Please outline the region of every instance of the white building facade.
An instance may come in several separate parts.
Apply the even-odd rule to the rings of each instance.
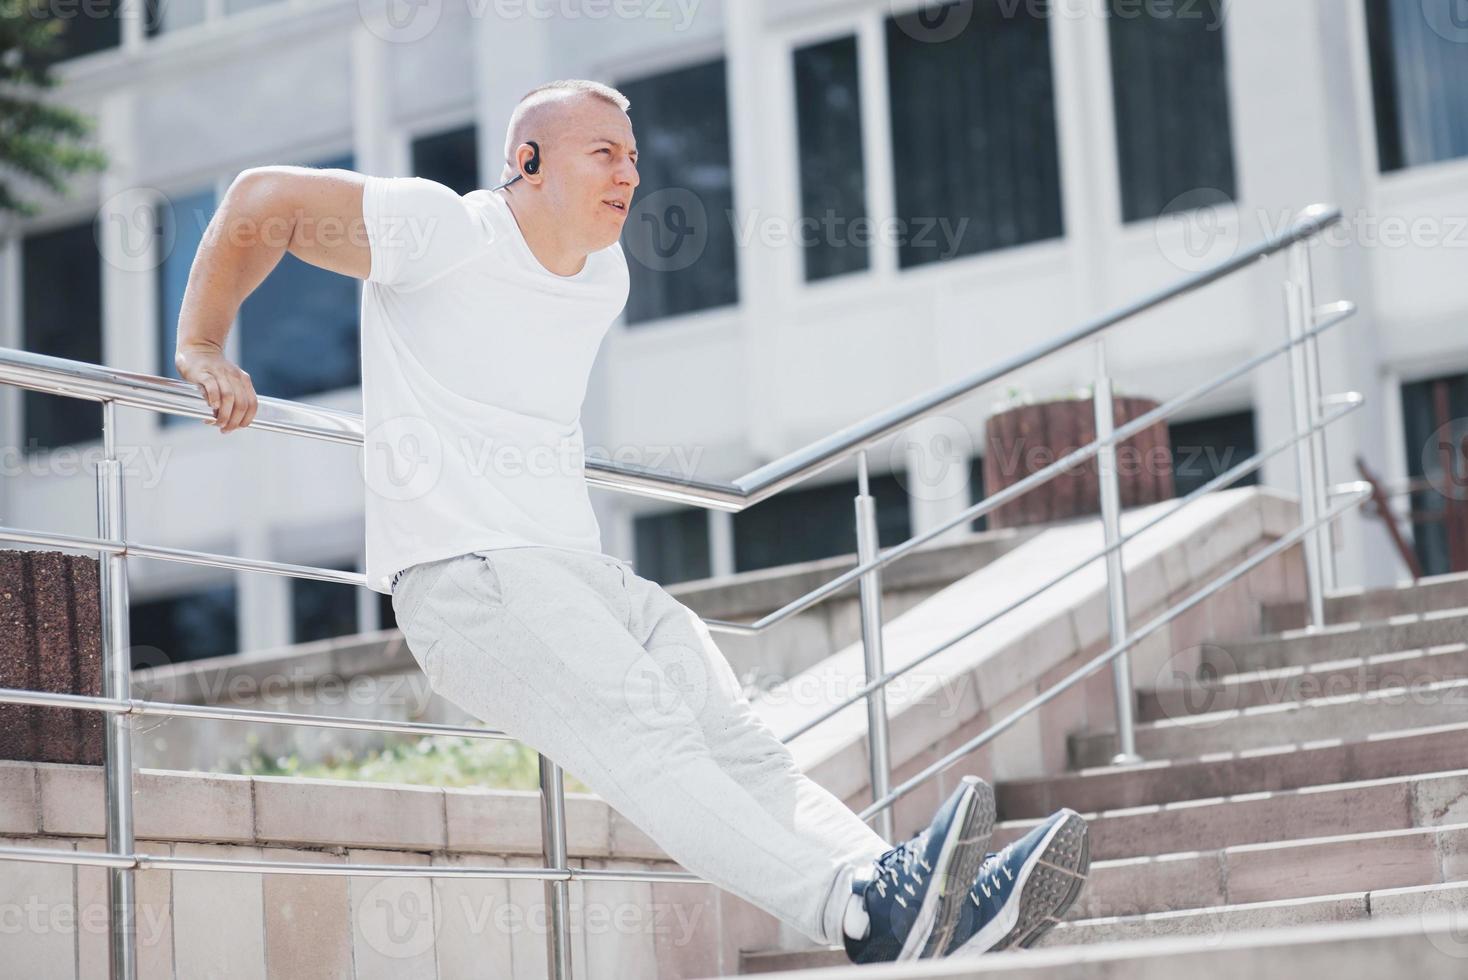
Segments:
[[[1362,390],[1369,404],[1329,433],[1331,480],[1356,479],[1356,455],[1392,482],[1421,474],[1436,424],[1432,385],[1444,382],[1455,419],[1468,415],[1468,28],[1459,0],[982,0],[922,9],[898,0],[274,0],[173,0],[86,25],[87,52],[58,64],[59,96],[94,117],[112,164],[33,217],[0,223],[0,344],[168,377],[179,301],[202,229],[233,177],[249,166],[288,163],[437,178],[462,191],[499,184],[507,116],[525,90],[556,77],[592,77],[629,94],[644,178],[624,239],[634,280],[627,310],[605,339],[582,415],[591,452],[706,478],[731,478],[896,402],[1014,356],[1072,326],[1159,289],[1284,227],[1307,204],[1335,203],[1346,218],[1313,252],[1317,302],[1350,298],[1360,312],[1321,342],[1326,391]],[[151,543],[361,570],[363,489],[357,452],[247,429],[223,438],[209,426],[119,408],[130,537]],[[131,565],[135,636],[173,660],[233,651],[199,646],[206,634],[242,651],[386,625],[391,605],[367,589],[139,560]],[[853,467],[823,472],[807,491],[730,516],[593,490],[606,549],[667,582],[851,551]],[[356,282],[286,258],[242,308],[228,350],[266,394],[359,412]],[[1107,355],[1120,392],[1165,399],[1286,338],[1280,257],[1141,317],[1109,335]],[[932,527],[975,501],[985,418],[1013,387],[1040,399],[1087,386],[1094,355],[1088,347],[1050,359],[870,455],[885,545]],[[0,524],[95,534],[96,406],[0,388]],[[1293,431],[1284,360],[1197,403],[1173,421],[1181,487],[1197,483]],[[1353,515],[1338,524],[1334,557],[1341,586],[1383,584],[1406,574],[1378,520]],[[1294,490],[1294,455],[1266,464],[1261,482]],[[1421,527],[1417,551],[1432,565],[1446,560],[1438,529]]]

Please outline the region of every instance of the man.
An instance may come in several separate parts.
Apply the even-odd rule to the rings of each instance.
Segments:
[[[398,624],[436,692],[553,760],[604,798],[688,870],[756,905],[817,941],[844,945],[855,962],[931,957],[978,944],[1000,945],[1064,911],[1047,886],[1047,905],[1018,914],[1022,901],[986,905],[977,895],[994,815],[993,789],[973,776],[961,778],[924,832],[894,847],[797,767],[788,749],[756,714],[700,618],[626,563],[604,554],[586,488],[580,412],[595,352],[628,298],[629,278],[619,238],[638,183],[637,150],[625,96],[597,82],[560,81],[534,89],[515,108],[507,132],[505,184],[463,195],[421,178],[379,178],[341,171],[268,166],[244,172],[232,185],[213,223],[288,227],[278,242],[208,233],[185,290],[176,360],[182,377],[201,385],[223,434],[251,424],[257,403],[247,375],[222,357],[225,335],[236,308],[286,250],[315,265],[363,279],[362,336],[368,586],[392,595]],[[1022,854],[989,855],[989,876],[1014,883],[1030,857],[1048,855],[1053,835]],[[1066,810],[1051,819],[1069,844],[1084,838],[1084,822]],[[1078,851],[1068,865],[1048,859],[1042,867],[1085,877]],[[363,234],[328,236],[333,220]],[[1018,924],[1000,929],[1004,906]]]

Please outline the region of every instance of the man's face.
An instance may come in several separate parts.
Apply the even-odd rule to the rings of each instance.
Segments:
[[[545,155],[546,189],[551,191],[558,218],[590,252],[608,247],[618,240],[631,207],[633,193],[640,180],[636,167],[637,153],[630,118],[616,106],[595,98],[582,98],[567,112]]]

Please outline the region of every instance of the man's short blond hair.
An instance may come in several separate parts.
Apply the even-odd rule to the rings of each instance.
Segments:
[[[526,123],[527,116],[534,116],[540,107],[572,95],[582,94],[601,99],[615,106],[624,112],[628,111],[631,102],[620,91],[604,83],[583,79],[561,79],[537,86],[523,96],[513,111],[508,124],[504,154],[507,159],[512,159],[516,147],[534,137]]]

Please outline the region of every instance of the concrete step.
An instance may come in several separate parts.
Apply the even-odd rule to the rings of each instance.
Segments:
[[[1086,813],[1092,858],[1099,861],[1189,850],[1204,844],[1217,847],[1435,826],[1468,820],[1468,768],[1452,772],[1403,776],[1315,787]],[[1017,839],[1042,821],[1038,818],[1002,821],[995,826],[993,844],[995,850]]]
[[[1417,615],[1408,615],[1377,623],[1331,625],[1314,632],[1292,631],[1256,638],[1211,641],[1202,647],[1203,662],[1218,675],[1309,665],[1463,642],[1468,635],[1468,609],[1456,607]]]
[[[874,968],[891,980],[970,976],[981,968],[984,975],[1071,980],[1122,978],[1129,980],[1233,980],[1237,977],[1292,978],[1325,975],[1335,980],[1378,980],[1382,977],[1461,978],[1468,960],[1468,942],[1460,926],[1468,904],[1468,884],[1450,883],[1124,918],[1059,923],[1030,950],[986,954],[976,959],[954,957],[872,967],[850,965],[841,947],[744,952],[739,973],[808,980],[867,977]],[[1074,946],[1107,943],[1082,952]],[[796,972],[828,967],[819,975]]]
[[[1197,850],[1093,862],[1088,883],[1065,918],[1077,920],[1223,906],[1468,880],[1468,823],[1213,848],[1201,837],[1195,843]]]
[[[1279,704],[1270,704],[1135,725],[1136,751],[1144,758],[1184,758],[1332,739],[1346,739],[1363,732],[1381,732],[1455,723],[1468,718],[1468,678],[1458,678],[1411,687],[1393,688]],[[1070,763],[1077,769],[1104,764],[1116,754],[1118,742],[1114,732],[1072,736],[1068,739]]]
[[[1223,675],[1206,681],[1191,679],[1177,686],[1138,691],[1136,720],[1146,722],[1226,710],[1360,692],[1381,688],[1406,687],[1438,680],[1468,677],[1468,643],[1455,643],[1442,646],[1298,666]]]
[[[1406,582],[1387,588],[1341,592],[1327,597],[1325,607],[1326,623],[1372,622],[1406,614],[1414,614],[1458,607],[1468,607],[1468,573],[1454,573],[1424,578],[1415,583]],[[1306,622],[1304,602],[1266,603],[1262,608],[1262,630],[1272,632],[1303,628]]]
[[[1193,936],[1214,939],[1241,931],[1397,917],[1419,917],[1436,913],[1453,913],[1460,918],[1468,912],[1468,882],[1459,881],[1440,884],[1383,889],[1324,896],[1126,916],[1062,922],[1042,937],[1035,947],[1071,946],[1168,937]],[[1462,952],[1468,957],[1468,942]]]
[[[1007,819],[1045,816],[1066,805],[1083,813],[1252,793],[1268,792],[1384,778],[1397,775],[1449,772],[1461,768],[1468,755],[1468,726],[1468,722],[1367,735],[1352,739],[1300,745],[1293,744],[1192,759],[1158,759],[1127,766],[1110,766],[1030,779],[1001,782],[996,787],[1000,813]]]

